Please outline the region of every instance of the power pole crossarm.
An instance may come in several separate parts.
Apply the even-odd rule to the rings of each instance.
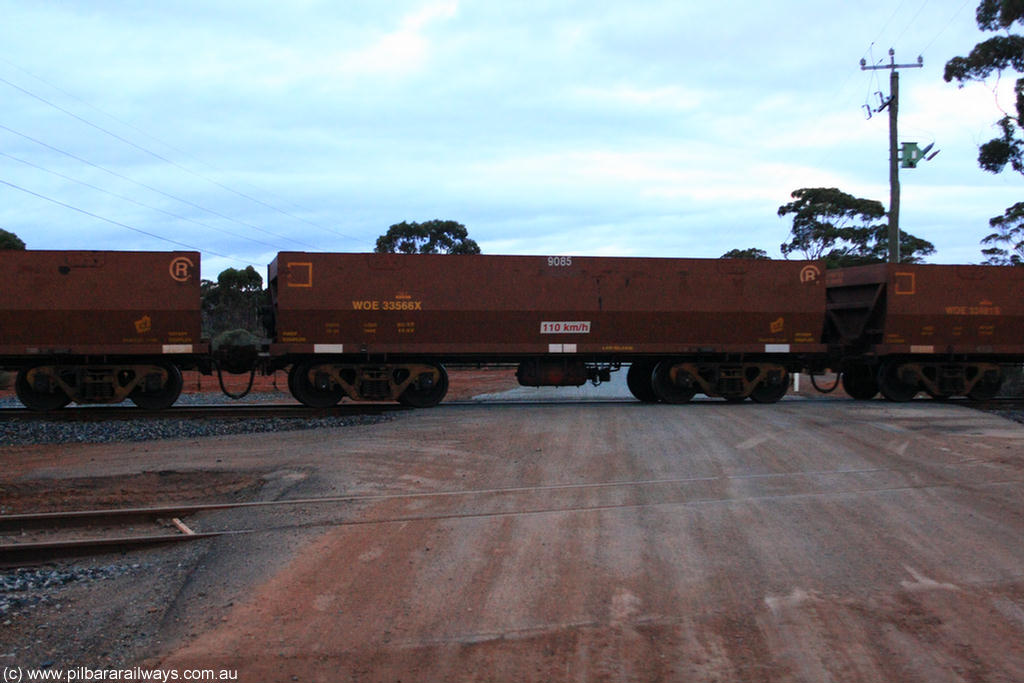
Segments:
[[[890,130],[890,199],[888,232],[889,252],[889,262],[897,264],[900,260],[900,233],[899,224],[900,190],[898,170],[900,161],[897,128],[899,94],[898,93],[899,81],[898,68],[919,68],[923,66],[923,58],[919,56],[916,64],[897,65],[894,59],[894,49],[889,49],[890,64],[868,66],[863,58],[860,62],[861,70],[869,70],[890,69],[890,97],[881,104],[877,112],[888,106]]]

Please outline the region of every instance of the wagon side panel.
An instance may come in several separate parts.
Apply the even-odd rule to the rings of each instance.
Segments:
[[[0,305],[0,354],[11,356],[57,353],[80,354],[111,354],[192,353],[198,350],[201,335],[199,253],[193,252],[29,251],[0,251],[0,268],[6,275],[4,300]]]
[[[558,353],[617,354],[657,354],[709,351],[774,352],[818,348],[823,321],[824,288],[820,263],[802,262],[730,262],[725,260],[515,256],[422,256],[363,254],[313,254],[281,253],[271,267],[277,296],[277,350],[281,352],[376,353],[491,356]]]

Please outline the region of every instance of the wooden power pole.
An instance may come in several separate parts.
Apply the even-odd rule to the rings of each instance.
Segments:
[[[919,68],[923,66],[923,58],[919,56],[916,64],[897,65],[894,59],[894,50],[889,48],[890,64],[867,66],[865,59],[860,59],[861,70],[890,69],[890,96],[879,107],[876,111],[888,108],[889,114],[890,164],[889,169],[890,189],[889,223],[888,227],[889,263],[898,263],[900,259],[900,232],[899,225],[900,191],[899,179],[900,149],[897,136],[898,98],[899,77],[898,68]]]

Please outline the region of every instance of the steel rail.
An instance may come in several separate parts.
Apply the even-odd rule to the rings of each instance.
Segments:
[[[28,566],[60,557],[88,555],[123,548],[127,549],[190,540],[292,530],[447,520],[526,516],[571,512],[600,512],[604,511],[737,503],[747,501],[781,500],[814,497],[867,494],[900,491],[957,488],[961,483],[937,479],[933,481],[857,486],[830,489],[768,493],[737,498],[716,494],[667,500],[579,504],[575,505],[541,504],[519,509],[476,509],[376,516],[365,518],[313,520],[253,528],[240,528],[176,535],[172,534],[33,542],[0,546],[0,567]],[[459,496],[515,494],[589,488],[631,487],[716,480],[717,476],[629,482],[619,481],[495,489],[410,493],[360,495],[271,501],[118,510],[76,511],[74,515],[163,514],[168,511],[206,510],[265,506],[344,502],[367,502],[429,497],[436,498]],[[738,478],[807,477],[861,474],[880,471],[901,471],[903,468],[869,468],[865,470],[767,474],[743,476]],[[1024,480],[1010,479],[986,482],[983,486],[1020,486]],[[37,515],[8,515],[0,519],[59,517],[62,513],[41,513]]]
[[[167,534],[77,539],[6,544],[0,545],[0,567],[5,569],[36,565],[63,558],[87,556],[106,552],[130,550],[134,548],[189,541],[220,536],[225,532],[199,532],[190,534]]]

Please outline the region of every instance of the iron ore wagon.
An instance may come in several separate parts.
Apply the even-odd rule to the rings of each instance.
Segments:
[[[827,291],[825,340],[833,347],[831,355],[842,359],[833,366],[842,368],[844,388],[854,398],[868,399],[880,392],[891,401],[908,401],[922,390],[936,398],[965,395],[975,399],[992,398],[1000,388],[1004,375],[1001,364],[1024,362],[1024,268],[995,266],[880,264],[829,271],[825,278]]]
[[[30,409],[45,410],[62,407],[73,401],[81,403],[116,403],[128,398],[143,408],[160,409],[172,405],[182,389],[181,369],[193,367],[208,353],[208,345],[201,342],[199,253],[191,252],[33,251],[4,250],[0,252],[0,270],[5,274],[0,315],[0,366],[16,370],[15,388],[20,401]]]
[[[275,365],[291,368],[289,383],[294,396],[310,406],[332,405],[344,396],[357,400],[395,399],[414,406],[433,405],[442,399],[448,386],[444,363],[517,363],[521,385],[575,385],[602,380],[628,362],[628,384],[637,397],[645,401],[685,402],[698,392],[735,400],[776,401],[787,391],[788,373],[800,368],[809,354],[822,354],[824,287],[822,265],[816,262],[547,256],[476,256],[313,253],[281,252],[268,269],[274,308],[272,356]]]

